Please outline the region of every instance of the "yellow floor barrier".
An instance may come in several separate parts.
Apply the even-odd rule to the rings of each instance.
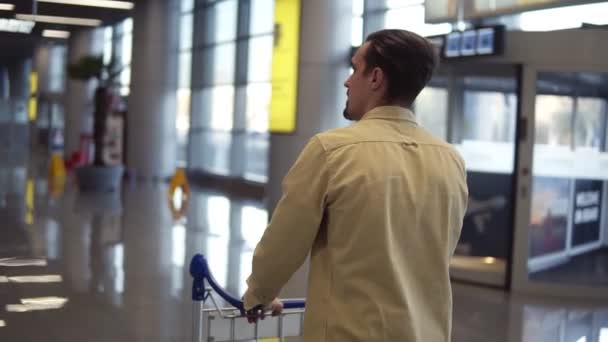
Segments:
[[[51,158],[49,166],[48,179],[48,190],[50,194],[53,198],[57,198],[63,193],[65,185],[66,179],[66,171],[63,159],[61,155],[57,154],[53,154]]]
[[[173,176],[169,185],[168,191],[168,195],[169,207],[174,219],[178,220],[185,216],[188,206],[189,199],[191,194],[190,189],[185,170],[182,168],[178,168]],[[179,200],[178,199],[179,204],[176,204],[175,196],[178,189],[181,189],[181,194]]]

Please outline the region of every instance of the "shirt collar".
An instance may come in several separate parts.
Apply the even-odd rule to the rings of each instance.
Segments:
[[[361,120],[378,119],[396,120],[403,121],[407,121],[417,125],[416,117],[412,111],[403,107],[395,106],[381,106],[373,109],[369,111],[363,116]]]

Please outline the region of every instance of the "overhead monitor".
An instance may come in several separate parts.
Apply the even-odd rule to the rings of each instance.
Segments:
[[[490,55],[495,53],[495,30],[492,28],[484,28],[477,31],[476,53],[480,55]]]
[[[445,56],[449,58],[461,56],[461,46],[462,34],[459,32],[454,32],[447,35],[445,46]]]
[[[443,57],[448,58],[483,56],[498,55],[502,53],[504,49],[504,27],[498,26],[493,27],[485,27],[459,32],[453,32],[447,35],[445,41]]]
[[[474,56],[477,51],[477,31],[473,30],[469,30],[462,33],[460,52],[460,56]]]

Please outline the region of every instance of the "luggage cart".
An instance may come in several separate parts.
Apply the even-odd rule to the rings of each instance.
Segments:
[[[302,332],[305,304],[305,300],[300,299],[286,300],[282,301],[284,305],[283,313],[276,317],[270,317],[270,315],[254,324],[249,324],[245,315],[244,303],[221,288],[211,273],[206,259],[202,254],[197,254],[192,259],[190,265],[190,273],[193,278],[192,294],[193,306],[193,322],[192,341],[197,342],[283,341],[291,337],[300,336]],[[221,307],[220,299],[230,305],[229,307]]]

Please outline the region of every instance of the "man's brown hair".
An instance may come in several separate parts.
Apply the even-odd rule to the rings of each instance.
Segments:
[[[412,32],[393,29],[389,30],[383,30],[373,33],[367,37],[366,42],[371,43],[364,57],[367,73],[377,67],[383,71],[388,83],[387,94],[387,100],[401,102],[408,106],[412,105],[417,96],[430,80],[438,64],[438,55],[435,46],[426,39]]]

